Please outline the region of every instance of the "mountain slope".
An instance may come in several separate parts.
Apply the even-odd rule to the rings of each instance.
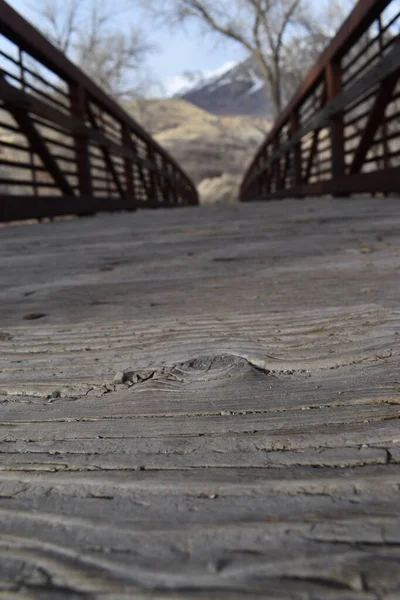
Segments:
[[[246,115],[259,116],[271,119],[274,112],[270,89],[262,75],[259,65],[255,58],[250,57],[245,60],[234,65],[213,76],[197,80],[195,84],[180,93],[180,97],[209,112],[218,115]],[[283,106],[288,103],[306,74],[331,39],[322,32],[317,32],[311,35],[300,33],[295,36],[282,48],[280,77]]]
[[[272,104],[268,92],[267,87],[259,73],[259,69],[254,60],[250,58],[237,64],[222,74],[201,81],[188,90],[184,90],[179,97],[215,115],[243,115],[270,118],[272,114]]]

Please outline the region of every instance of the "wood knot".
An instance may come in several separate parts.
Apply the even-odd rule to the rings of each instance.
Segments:
[[[216,355],[210,356],[206,355],[195,358],[183,363],[179,364],[175,367],[191,376],[199,376],[203,379],[212,379],[219,376],[221,374],[225,375],[228,370],[235,369],[240,369],[247,368],[248,362],[243,358],[231,355]]]
[[[222,354],[220,355],[208,355],[200,356],[178,364],[162,373],[161,376],[155,376],[159,383],[164,384],[175,384],[193,387],[202,386],[206,383],[209,385],[224,385],[227,378],[250,376],[256,374],[260,374],[260,371],[252,365],[243,357],[232,355]],[[266,371],[262,375],[264,376],[270,372]]]

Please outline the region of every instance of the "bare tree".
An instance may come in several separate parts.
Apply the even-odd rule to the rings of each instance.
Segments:
[[[328,30],[332,33],[332,20],[345,7],[351,7],[355,0],[332,0],[328,6],[328,12],[317,18],[314,6],[308,0],[218,0],[153,0],[152,5],[154,13],[173,24],[181,24],[191,20],[199,23],[204,29],[221,37],[235,42],[242,46],[257,63],[259,72],[266,82],[270,91],[275,114],[279,114],[285,100],[282,79],[284,62],[289,60],[288,48],[295,49],[297,43],[305,38],[312,39],[309,48],[314,59],[328,40]],[[304,61],[303,61],[302,68],[304,73]],[[323,17],[323,23],[319,20]]]
[[[78,33],[79,27],[79,20],[81,5],[81,0],[70,0],[67,5],[63,0],[43,0],[35,5],[35,9],[42,19],[44,23],[43,32],[50,41],[61,49],[66,54],[71,50],[71,43],[74,37]]]
[[[92,0],[89,19],[83,35],[78,31],[74,47],[77,62],[87,74],[95,80],[107,91],[120,99],[137,95],[138,81],[137,75],[147,54],[151,49],[150,45],[146,43],[140,30],[132,25],[126,33],[118,29],[109,26],[116,11],[107,12],[104,0],[101,2]]]
[[[294,92],[303,80],[307,71],[316,61],[352,9],[356,0],[329,0],[325,3],[320,1],[317,5],[309,3],[303,7],[301,18],[302,26],[294,29],[283,43],[281,68],[284,75],[282,79],[282,96],[285,103],[289,101]]]
[[[143,66],[147,55],[152,49],[145,39],[142,31],[134,25],[123,31],[115,18],[126,8],[120,4],[116,7],[107,0],[36,0],[35,8],[41,18],[42,30],[44,34],[104,89],[119,100],[140,96],[147,81],[147,74],[143,72]]]

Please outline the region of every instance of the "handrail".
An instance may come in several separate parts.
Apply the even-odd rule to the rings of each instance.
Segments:
[[[400,13],[393,0],[360,0],[330,44],[310,71],[287,107],[278,118],[252,162],[242,182],[240,193],[240,201],[249,201],[328,194],[336,196],[357,193],[400,192],[400,43],[398,33]]]
[[[4,0],[0,1],[0,220],[49,217],[66,214],[85,214],[103,210],[128,210],[198,204],[198,196],[194,185],[175,160],[120,106],[13,9]]]

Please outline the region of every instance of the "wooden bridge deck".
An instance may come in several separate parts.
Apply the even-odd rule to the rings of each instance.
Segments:
[[[400,599],[400,306],[400,200],[392,199],[314,200],[108,215],[69,221],[0,228],[1,268],[0,309],[0,599],[5,599],[256,598],[361,600]]]

